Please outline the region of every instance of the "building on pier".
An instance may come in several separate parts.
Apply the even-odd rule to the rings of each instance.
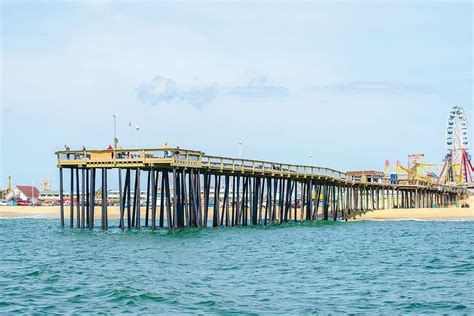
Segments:
[[[391,181],[387,179],[385,179],[385,173],[380,171],[370,170],[362,170],[360,171],[350,171],[346,172],[347,176],[352,178],[355,181],[359,182],[378,183],[385,183]]]

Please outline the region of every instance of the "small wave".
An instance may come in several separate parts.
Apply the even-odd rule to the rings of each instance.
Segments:
[[[207,301],[202,301],[197,303],[197,305],[206,306],[215,306],[218,304],[214,301],[212,300],[205,300]]]
[[[33,271],[26,274],[26,276],[38,276],[42,274],[42,272],[38,270]]]
[[[136,303],[148,301],[157,302],[163,302],[167,300],[163,297],[153,293],[147,292],[134,293],[134,291],[129,289],[122,289],[120,290],[116,290],[112,291],[109,295],[110,299],[114,302],[125,302],[127,306],[131,304],[133,305]]]
[[[459,304],[459,305],[454,306],[454,307],[451,309],[456,311],[463,310],[467,309],[467,306]]]

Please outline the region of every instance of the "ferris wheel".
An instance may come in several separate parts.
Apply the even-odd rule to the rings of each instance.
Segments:
[[[469,150],[468,127],[467,117],[464,108],[460,106],[455,106],[450,109],[447,120],[446,129],[446,154],[445,163],[441,172],[440,179],[444,176],[444,182],[467,183],[473,183],[472,174],[473,170],[471,162],[470,163],[471,158]]]
[[[467,118],[464,109],[460,106],[453,106],[448,114],[446,136],[446,146],[447,152],[446,154],[451,156],[454,164],[461,163],[463,149],[468,155],[469,153],[468,128]]]

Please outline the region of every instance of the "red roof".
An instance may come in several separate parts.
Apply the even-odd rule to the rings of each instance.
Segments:
[[[32,186],[15,186],[28,198],[32,198],[32,197],[36,198],[38,197],[40,192],[39,191],[36,187]]]

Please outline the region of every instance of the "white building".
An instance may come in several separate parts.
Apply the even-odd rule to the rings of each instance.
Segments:
[[[13,201],[11,200],[20,201],[18,200],[25,201],[30,201],[34,203],[36,203],[38,200],[39,195],[39,191],[36,187],[32,186],[15,186],[10,192],[6,194],[5,199],[7,201]]]

